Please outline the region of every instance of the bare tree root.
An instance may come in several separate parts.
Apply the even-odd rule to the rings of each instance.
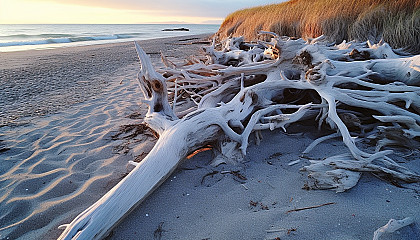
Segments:
[[[311,119],[336,131],[335,134],[318,139],[305,150],[305,155],[319,143],[330,138],[341,138],[349,152],[314,162],[302,169],[309,172],[310,189],[332,189],[340,193],[355,186],[363,172],[371,172],[407,182],[420,182],[420,176],[395,162],[388,156],[392,150],[380,150],[389,145],[419,146],[420,128],[420,56],[399,56],[384,42],[376,44],[351,42],[334,45],[324,42],[322,36],[307,42],[278,36],[269,32],[261,32],[273,37],[271,42],[245,43],[242,38],[230,38],[219,44],[214,41],[212,45],[203,49],[208,58],[191,58],[185,65],[177,65],[162,56],[167,68],[158,74],[153,68],[149,58],[136,42],[136,47],[141,63],[141,70],[138,75],[139,84],[149,109],[144,121],[147,125],[160,135],[158,142],[144,160],[136,166],[132,172],[104,196],[67,225],[60,239],[101,239],[127,214],[143,200],[166,179],[187,155],[211,143],[220,153],[212,164],[240,162],[246,153],[250,134],[255,131],[281,128],[286,131],[289,125],[304,119]],[[357,128],[364,134],[369,130],[369,138],[376,139],[378,144],[375,152],[368,152],[358,147],[354,139],[353,128]]]

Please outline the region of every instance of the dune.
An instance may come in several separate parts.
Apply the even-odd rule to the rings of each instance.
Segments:
[[[281,36],[312,38],[324,35],[328,37],[330,41],[340,43],[344,40],[349,41],[353,40],[362,41],[370,40],[377,43],[382,38],[394,48],[401,48],[413,53],[420,53],[420,0],[400,0],[396,1],[386,0],[292,0],[281,3],[240,10],[227,16],[221,26],[217,34],[222,39],[229,36],[244,36],[249,40],[255,39],[259,30],[275,32]]]

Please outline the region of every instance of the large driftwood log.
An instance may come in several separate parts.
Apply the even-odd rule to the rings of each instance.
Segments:
[[[322,37],[309,41],[281,38],[273,34],[272,42],[244,43],[242,38],[229,39],[219,45],[215,43],[204,49],[208,57],[189,60],[185,65],[177,65],[162,57],[168,68],[163,71],[164,77],[153,69],[150,59],[136,43],[136,47],[141,63],[141,70],[138,76],[141,89],[145,97],[144,103],[150,106],[144,121],[160,135],[158,142],[144,160],[126,177],[103,197],[68,224],[59,239],[101,239],[127,214],[165,180],[188,154],[210,143],[221,152],[215,159],[214,164],[241,161],[246,152],[250,133],[266,129],[287,128],[287,126],[303,119],[311,119],[336,130],[335,134],[319,138],[304,151],[306,155],[320,142],[333,137],[341,137],[350,152],[313,162],[304,168],[312,180],[311,189],[331,189],[342,192],[356,185],[362,172],[371,172],[407,182],[420,182],[420,176],[395,162],[387,156],[393,151],[380,149],[388,145],[409,144],[417,147],[420,134],[420,56],[399,56],[385,43],[344,43],[333,46],[322,41]],[[377,151],[370,153],[359,148],[354,140],[355,134],[378,140]]]

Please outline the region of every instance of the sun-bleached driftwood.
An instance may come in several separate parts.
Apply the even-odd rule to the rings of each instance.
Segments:
[[[408,217],[400,220],[390,219],[387,224],[377,229],[374,233],[373,240],[379,240],[380,236],[381,236],[385,233],[392,233],[400,229],[413,223],[414,223],[414,219],[410,217]]]
[[[141,163],[137,164],[130,174],[98,201],[74,219],[65,229],[59,239],[101,239],[127,214],[165,180],[188,154],[210,143],[219,153],[212,164],[240,162],[246,153],[249,137],[254,131],[259,139],[261,130],[281,128],[286,131],[289,125],[305,119],[311,119],[320,126],[327,126],[337,133],[317,140],[304,151],[305,155],[321,141],[339,136],[347,147],[348,152],[318,161],[310,161],[310,165],[302,169],[309,172],[308,187],[314,189],[330,189],[341,192],[355,186],[363,172],[371,172],[407,182],[420,182],[420,176],[397,163],[387,156],[393,151],[380,149],[388,145],[398,145],[403,138],[413,146],[418,146],[420,115],[420,56],[399,56],[384,42],[378,44],[345,42],[336,46],[326,43],[322,37],[306,41],[280,37],[269,32],[261,33],[273,37],[270,42],[245,43],[242,38],[233,38],[205,48],[206,58],[191,58],[185,65],[175,64],[163,56],[163,62],[168,67],[158,74],[153,68],[149,58],[136,42],[136,47],[141,63],[141,70],[138,76],[140,87],[144,95],[143,103],[148,105],[149,109],[144,121],[160,136],[154,148]],[[377,151],[369,152],[358,147],[354,138],[355,134],[373,139],[378,143]],[[364,124],[366,118],[369,124]]]

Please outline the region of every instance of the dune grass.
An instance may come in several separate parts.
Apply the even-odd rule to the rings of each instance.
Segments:
[[[249,40],[255,39],[259,30],[273,31],[280,35],[308,38],[316,37],[323,34],[333,41],[340,42],[344,40],[355,40],[364,41],[369,40],[377,42],[382,38],[394,48],[402,48],[413,53],[420,53],[420,0],[292,0],[281,3],[240,10],[227,16],[217,34],[221,38],[231,36],[244,36]]]

